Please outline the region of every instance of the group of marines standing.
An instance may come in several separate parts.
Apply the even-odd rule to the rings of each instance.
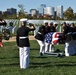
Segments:
[[[57,29],[58,25],[57,22],[52,23],[54,22],[49,23],[47,22],[45,23],[43,23],[45,24],[40,27],[38,32],[36,36],[34,37],[36,38],[38,43],[39,43],[40,47],[40,55],[42,55],[47,52],[51,52],[50,53],[54,52],[54,44],[52,44],[52,37],[53,33],[58,32],[57,30],[58,28]],[[61,31],[62,35],[62,38],[60,39],[64,40],[65,44],[65,49],[64,47],[65,55],[65,56],[76,55],[76,28],[74,23],[69,24],[65,22],[64,22],[61,24],[62,28],[62,33]]]
[[[40,47],[40,55],[43,55],[44,53],[50,51],[48,52],[53,52],[54,50],[53,49],[54,45],[51,44],[52,38],[51,37],[53,32],[56,32],[57,29],[56,29],[58,25],[56,21],[53,25],[53,22],[50,23],[46,22],[45,21],[44,25],[43,25],[39,28],[38,32],[35,37],[36,38],[38,43],[39,43]]]

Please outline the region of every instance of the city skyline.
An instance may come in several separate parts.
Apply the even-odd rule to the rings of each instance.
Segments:
[[[1,5],[0,11],[6,11],[7,10],[7,8],[14,8],[17,9],[18,12],[20,10],[18,6],[18,4],[21,4],[24,5],[25,11],[29,12],[30,9],[37,9],[41,4],[45,4],[48,7],[48,6],[51,6],[56,8],[56,7],[62,5],[64,9],[64,11],[69,7],[71,7],[74,10],[74,13],[76,13],[76,8],[75,7],[76,4],[75,4],[76,3],[76,0],[70,0],[68,1],[68,0],[67,1],[61,0],[59,2],[58,0],[55,0],[53,1],[53,0],[49,0],[47,1],[47,0],[27,0],[27,1],[26,0],[24,1],[24,0],[11,0],[12,1],[8,0],[7,2],[6,0],[2,0],[0,1],[0,5]],[[5,3],[3,4],[3,3]],[[66,3],[66,4],[65,4]],[[5,4],[5,5],[4,5]]]

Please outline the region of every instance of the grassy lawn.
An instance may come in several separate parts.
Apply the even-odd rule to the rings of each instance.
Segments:
[[[15,42],[9,42],[3,43],[4,47],[1,47],[0,50],[0,75],[76,75],[76,56],[64,57],[50,57],[52,56],[46,57],[48,56],[43,57],[39,57],[39,46],[37,42],[33,40],[31,41],[30,42],[31,47],[30,56],[30,66],[29,68],[24,70],[22,69],[20,69],[19,64],[19,56],[18,49]],[[60,50],[64,50],[64,45],[55,45],[55,51],[58,47]]]

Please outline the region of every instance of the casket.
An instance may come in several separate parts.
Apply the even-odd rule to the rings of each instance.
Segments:
[[[49,43],[56,44],[64,44],[64,40],[62,38],[62,33],[60,32],[49,32],[51,33],[47,33],[45,36],[45,42],[51,44]]]
[[[62,38],[62,33],[60,32],[54,32],[52,36],[52,44],[58,44],[56,43],[63,44],[64,44],[64,40]]]

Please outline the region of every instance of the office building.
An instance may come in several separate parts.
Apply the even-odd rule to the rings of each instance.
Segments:
[[[38,13],[39,12],[35,9],[30,9],[30,12],[31,16],[37,15]]]
[[[50,7],[52,6],[48,7],[45,7],[44,10],[44,14],[47,14],[51,16],[54,16],[54,7]]]
[[[58,17],[63,18],[63,6],[59,5],[61,6],[57,6],[56,10],[57,14]]]
[[[37,11],[38,9],[39,15],[43,15],[44,13],[44,8],[47,6],[45,4],[42,4],[38,7]]]
[[[6,11],[11,13],[11,15],[16,15],[17,13],[17,9],[11,8],[7,9],[8,10]]]

